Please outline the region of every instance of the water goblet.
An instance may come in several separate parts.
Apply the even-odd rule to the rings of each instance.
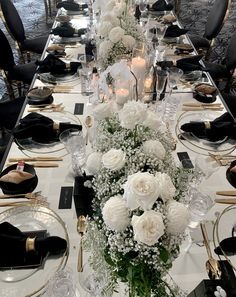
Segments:
[[[155,36],[153,42],[157,42],[159,44],[165,35],[166,31],[168,27],[168,26],[161,23],[158,23],[158,21],[155,25]]]
[[[146,14],[148,1],[146,0],[140,0],[138,1],[139,7],[139,9],[141,13],[140,20],[142,24],[144,21],[144,17]]]
[[[83,68],[79,70],[79,74],[81,79],[81,90],[82,94],[87,95],[89,95],[94,92],[93,91],[91,88],[91,83],[93,71],[95,65],[95,61],[94,56],[84,54],[86,55],[81,55],[79,58],[79,62],[81,63],[82,67]]]
[[[176,67],[170,67],[168,70],[168,82],[170,90],[170,94],[171,96],[174,87],[176,87],[179,82],[179,81],[183,75],[183,71],[180,69]]]
[[[165,87],[166,82],[168,75],[167,71],[163,70],[157,70],[156,73],[156,86],[157,100],[160,100],[160,96],[163,91]]]
[[[216,172],[219,168],[219,164],[214,160],[210,157],[204,157],[200,155],[199,155],[195,158],[194,163],[195,171],[194,169],[195,174],[194,181],[194,185],[197,186],[201,184],[204,180],[206,180],[212,176],[212,174]]]

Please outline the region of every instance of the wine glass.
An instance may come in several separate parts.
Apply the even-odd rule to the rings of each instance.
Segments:
[[[157,70],[156,73],[156,91],[158,99],[159,100],[160,100],[160,96],[163,91],[165,87],[166,82],[168,75],[167,71],[163,70]]]
[[[179,81],[183,75],[183,71],[180,69],[176,67],[170,67],[168,70],[168,81],[170,89],[170,94],[171,96],[174,87],[176,87],[179,82]]]
[[[84,54],[86,55],[81,55],[79,58],[79,62],[81,63],[82,67],[83,68],[79,70],[79,74],[81,81],[81,93],[85,95],[89,95],[94,92],[93,91],[91,88],[91,83],[93,71],[95,65],[95,61],[94,56]]]
[[[168,26],[161,23],[158,23],[158,21],[155,25],[155,37],[152,39],[154,39],[153,42],[157,42],[159,45],[161,41],[165,35],[166,31],[168,27]]]
[[[96,272],[92,269],[88,263],[85,263],[83,267],[82,273],[81,271],[79,274],[79,283],[82,288],[88,293],[89,293],[89,296],[94,297],[102,297],[103,295],[102,291],[103,291],[105,284],[105,276],[100,273]]]
[[[147,7],[148,1],[146,0],[139,0],[138,3],[139,5],[139,9],[141,13],[140,20],[143,24],[144,21],[144,17],[146,14]]]

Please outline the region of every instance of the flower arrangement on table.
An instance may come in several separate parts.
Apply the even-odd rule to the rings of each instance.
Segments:
[[[119,3],[113,0],[106,2],[102,0],[96,0],[93,5],[94,11],[100,11],[101,16],[99,21],[97,25],[97,38],[98,60],[102,68],[105,69],[110,65],[114,64],[118,56],[126,55],[132,53],[132,50],[135,44],[144,40],[144,35],[140,26],[137,22],[134,16],[130,13],[129,8],[127,1],[120,1]]]
[[[144,103],[133,101],[128,101],[119,112],[113,112],[110,103],[103,103],[94,108],[94,116],[98,123],[95,145],[95,151],[90,154],[87,160],[87,169],[94,175],[93,186],[96,196],[93,201],[94,217],[89,223],[86,244],[91,254],[90,259],[91,264],[96,271],[109,276],[106,282],[108,287],[114,289],[119,281],[127,283],[129,290],[129,296],[150,297],[181,296],[178,290],[171,288],[163,278],[171,267],[173,260],[179,255],[179,247],[184,237],[184,233],[189,221],[189,214],[186,206],[187,176],[188,172],[176,166],[172,156],[173,140],[165,125],[157,119],[156,114],[149,110]]]

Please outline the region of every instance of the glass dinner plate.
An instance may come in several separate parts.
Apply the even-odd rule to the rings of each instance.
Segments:
[[[220,140],[215,142],[205,139],[199,138],[196,136],[192,134],[188,133],[182,133],[183,138],[185,139],[193,145],[197,146],[205,150],[214,150],[218,151],[230,149],[236,143],[235,140],[229,139],[226,137]],[[207,111],[195,112],[188,112],[183,115],[179,121],[178,126],[178,130],[182,132],[183,132],[180,128],[183,124],[191,122],[197,122],[212,121],[218,117],[222,114],[221,112],[206,110]]]
[[[31,152],[39,154],[42,153],[42,154],[47,153],[52,153],[63,150],[65,149],[64,144],[62,144],[59,140],[57,141],[52,141],[48,143],[38,142],[32,139],[32,138],[29,138],[25,139],[20,139],[16,141],[19,146],[23,149]],[[82,125],[79,119],[74,115],[68,112],[64,111],[65,112],[37,112],[47,117],[52,119],[53,121],[58,123],[61,122]]]
[[[57,270],[62,269],[68,256],[67,252],[57,257],[48,257],[45,261],[44,265],[38,268],[30,269],[9,269],[0,271],[0,296],[16,297],[33,296],[38,292],[43,290],[49,278],[53,276]],[[11,208],[1,213],[0,214],[0,223],[7,221],[22,231],[28,231],[47,230],[47,234],[51,236],[58,236],[67,240],[69,246],[68,235],[64,223],[56,213],[50,209],[44,206],[33,206],[26,203],[25,205]]]
[[[39,77],[42,82],[44,82],[54,84],[67,83],[75,81],[79,79],[78,74],[76,73],[70,73],[54,75],[50,73],[41,73],[43,74],[39,74]]]

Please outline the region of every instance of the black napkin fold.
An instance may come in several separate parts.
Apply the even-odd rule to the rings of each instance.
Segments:
[[[29,238],[29,234],[22,232],[17,228],[11,224],[7,222],[0,223],[0,239],[1,243],[0,248],[0,267],[13,267],[36,265],[36,264],[40,265],[39,258],[45,258],[47,254],[56,255],[66,252],[65,251],[67,248],[67,243],[65,239],[56,236],[42,237],[42,231],[40,236],[36,236],[37,232],[33,232],[35,235],[34,248],[29,250],[26,249],[27,243],[27,238]]]
[[[67,123],[59,123],[59,125],[58,130],[55,129],[53,120],[43,115],[33,112],[32,112],[20,120],[19,124],[11,131],[16,139],[22,139],[31,138],[37,141],[41,141],[42,140],[46,142],[51,141],[58,141],[59,134],[68,129],[74,128],[75,129],[82,130],[82,126],[80,125],[73,124]]]
[[[61,37],[73,37],[77,36],[79,37],[87,32],[87,29],[85,28],[76,29],[72,27],[69,23],[64,23],[60,25],[59,25],[55,28],[52,29],[51,34],[57,35]]]
[[[39,66],[37,71],[40,73],[45,73],[49,72],[52,74],[63,74],[69,71],[74,72],[76,72],[78,68],[81,68],[81,63],[77,62],[71,62],[69,63],[69,67],[67,67],[67,64],[63,61],[59,59],[59,58],[52,54],[48,54],[44,60],[38,60],[34,63],[38,66]]]
[[[68,1],[61,1],[63,2],[59,2],[56,7],[58,8],[56,9],[63,8],[70,11],[81,11],[85,9],[86,8],[88,8],[88,5],[86,4],[79,4],[74,2]]]
[[[169,11],[173,9],[173,5],[170,3],[168,3],[164,0],[157,0],[149,9],[149,10],[154,11]]]
[[[227,136],[233,139],[236,139],[236,124],[228,112],[227,112],[222,115],[214,120],[209,122],[210,126],[210,128],[206,128],[206,126],[204,122],[192,122],[184,124],[180,127],[183,131],[191,133],[200,138],[206,139],[212,141],[217,141],[221,140]]]
[[[199,63],[203,56],[204,55],[196,55],[189,57],[180,59],[176,61],[176,67],[181,69],[185,72],[197,70],[200,70],[205,71],[206,69]],[[157,66],[158,64],[161,68],[166,69],[174,66],[174,63],[171,61],[160,61],[162,62],[157,62]]]
[[[177,25],[171,25],[167,28],[164,38],[171,38],[178,37],[187,33],[189,31],[186,29],[181,28]]]
[[[222,249],[227,256],[232,256],[236,254],[236,237],[230,237],[223,240],[219,243],[219,246],[214,249],[214,252],[218,255],[223,255]]]

